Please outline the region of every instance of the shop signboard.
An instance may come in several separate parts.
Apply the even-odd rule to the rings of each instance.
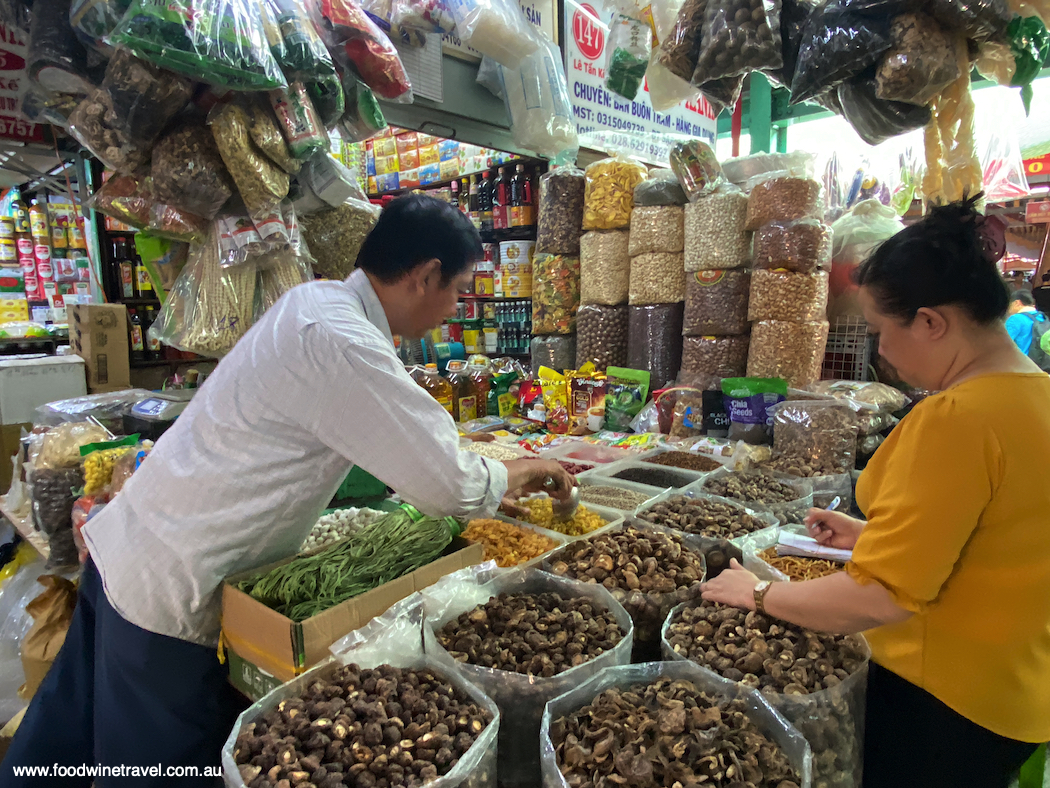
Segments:
[[[563,47],[570,100],[573,106],[578,129],[581,134],[609,132],[624,132],[619,137],[628,142],[633,151],[648,159],[665,161],[674,136],[697,138],[713,144],[717,130],[717,113],[705,99],[683,102],[665,113],[653,110],[645,83],[634,100],[627,100],[608,91],[604,86],[606,63],[608,59],[609,31],[615,9],[599,0],[565,0],[563,7],[564,40]]]
[[[44,139],[42,124],[30,122],[21,113],[22,99],[28,87],[28,77],[26,69],[27,46],[24,33],[11,26],[0,24],[0,87],[0,139],[42,143]]]
[[[1036,158],[1024,160],[1025,172],[1026,176],[1040,176],[1045,177],[1050,176],[1050,153]]]
[[[1042,201],[1038,202],[1030,202],[1025,205],[1025,217],[1026,223],[1033,224],[1041,224],[1050,223],[1050,201]]]

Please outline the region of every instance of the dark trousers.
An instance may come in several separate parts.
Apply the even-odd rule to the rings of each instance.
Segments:
[[[1004,738],[966,719],[925,691],[875,663],[870,663],[867,691],[863,787],[871,788],[1007,788],[1011,779],[1039,745]]]
[[[227,669],[219,663],[215,649],[148,632],[124,620],[107,601],[97,569],[90,560],[83,571],[76,608],[63,646],[32,701],[0,767],[0,786],[58,786],[107,788],[118,785],[138,788],[216,786],[215,769],[220,766],[221,749],[245,700],[227,683]],[[75,776],[60,778],[53,772],[37,777],[15,776],[14,766],[62,767],[125,766],[160,767],[161,775],[138,777]],[[167,767],[198,767],[197,777],[174,777],[166,773]]]

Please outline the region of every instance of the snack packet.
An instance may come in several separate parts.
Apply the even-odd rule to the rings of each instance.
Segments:
[[[607,371],[605,406],[605,429],[613,431],[626,431],[647,400],[650,383],[650,375],[648,371],[614,367],[609,367]]]

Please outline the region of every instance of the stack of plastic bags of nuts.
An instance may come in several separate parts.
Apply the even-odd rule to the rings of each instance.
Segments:
[[[745,229],[747,197],[737,186],[722,182],[716,188],[700,194],[685,208],[684,235],[684,263],[686,273],[682,381],[706,389],[719,389],[722,378],[745,376],[749,345],[748,301],[751,284],[751,233]]]
[[[533,261],[533,334],[531,353],[533,370],[545,365],[560,371],[573,367],[576,357],[576,328],[577,312],[580,302],[580,269],[581,235],[584,216],[585,174],[572,164],[554,166],[540,180],[536,246]]]
[[[684,293],[684,205],[688,199],[676,173],[666,170],[656,170],[636,188],[628,241],[629,266],[628,319],[628,367],[649,370],[653,388],[660,388],[676,379],[681,365],[681,327]]]
[[[831,230],[819,220],[823,211],[822,186],[812,176],[811,160],[787,169],[763,173],[749,179],[745,229],[754,233],[753,245],[754,268],[751,278],[748,317],[753,323],[746,375],[753,377],[781,377],[792,387],[803,388],[819,379],[828,335],[827,309],[831,247]]]

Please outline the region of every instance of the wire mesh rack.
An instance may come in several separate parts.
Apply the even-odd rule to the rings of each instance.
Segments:
[[[822,372],[822,379],[833,379],[863,381],[869,379],[869,371],[873,353],[875,337],[869,331],[865,320],[858,316],[845,316],[837,318],[830,328]]]

